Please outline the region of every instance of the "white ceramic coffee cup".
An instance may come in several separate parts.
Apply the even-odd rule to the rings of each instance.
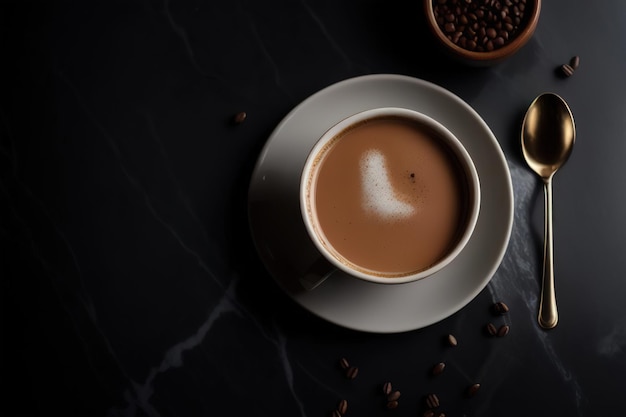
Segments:
[[[323,257],[331,266],[327,272],[320,272],[318,262],[314,274],[322,280],[332,273],[334,267],[352,276],[371,282],[385,284],[399,284],[415,281],[432,275],[446,266],[458,256],[472,236],[480,212],[480,187],[478,174],[470,156],[460,141],[444,126],[430,117],[412,110],[401,108],[386,107],[369,110],[355,114],[339,122],[324,133],[311,150],[302,171],[300,189],[300,202],[302,218],[309,237]],[[397,276],[390,277],[378,272],[372,272],[356,267],[335,253],[317,221],[315,205],[316,178],[319,162],[328,146],[329,142],[350,128],[365,121],[380,118],[399,118],[407,119],[430,130],[455,156],[467,186],[465,222],[455,243],[445,255],[436,262],[425,269]]]

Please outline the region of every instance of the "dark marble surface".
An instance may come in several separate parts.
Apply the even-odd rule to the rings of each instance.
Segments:
[[[2,72],[0,88],[0,214],[2,323],[0,412],[5,416],[328,416],[340,399],[349,400],[349,416],[422,415],[424,394],[437,393],[447,416],[577,416],[624,415],[626,404],[623,390],[626,367],[626,269],[625,182],[626,130],[626,2],[545,0],[536,35],[520,53],[495,67],[476,69],[449,62],[433,49],[423,23],[419,1],[219,1],[48,1],[6,0],[0,5]],[[278,288],[257,257],[247,225],[246,189],[254,163],[273,128],[294,106],[313,93],[337,81],[373,72],[404,74],[434,82],[462,97],[485,119],[500,142],[509,163],[515,194],[515,222],[506,257],[488,286],[463,310],[427,328],[400,334],[368,334],[340,328],[320,320],[294,303]],[[577,147],[566,167],[555,176],[555,256],[560,323],[556,329],[543,332],[536,323],[541,264],[543,196],[540,183],[520,159],[519,128],[525,109],[535,96],[547,90],[563,95],[572,108],[578,127]],[[385,411],[379,386],[389,379],[402,394],[398,410]],[[507,338],[485,338],[481,328],[489,321],[511,325]],[[554,69],[579,54],[582,63],[572,78],[558,78]],[[361,370],[354,381],[346,380],[337,364],[343,355]],[[488,310],[494,300],[503,300],[512,308],[508,315],[495,319]],[[437,379],[427,375],[431,365],[445,360],[447,371]],[[452,350],[442,344],[442,336],[455,333],[460,345]],[[465,398],[464,389],[476,381],[483,386],[475,398]],[[238,111],[247,111],[248,119],[239,126],[229,122]]]

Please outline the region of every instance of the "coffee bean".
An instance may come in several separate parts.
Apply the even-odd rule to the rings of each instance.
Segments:
[[[563,74],[567,77],[573,76],[574,70],[569,64],[565,64],[561,66],[561,70]]]
[[[458,342],[455,336],[451,334],[450,333],[447,337],[447,342],[450,346],[455,347],[458,345]]]
[[[502,325],[498,330],[497,336],[499,337],[503,337],[507,335],[509,333],[510,327],[507,325]]]
[[[486,327],[486,329],[487,333],[491,336],[493,336],[497,335],[498,331],[498,330],[494,324],[492,323],[488,323]]]
[[[507,1],[510,5],[503,1],[449,0],[433,0],[433,11],[439,27],[446,35],[451,35],[447,38],[455,44],[469,50],[494,50],[504,46],[517,35],[530,12],[526,13],[526,0]],[[482,49],[470,42],[479,28],[483,29],[484,33],[479,33]],[[483,40],[486,36],[490,39],[502,38],[495,42],[489,43]],[[505,31],[507,36],[499,35],[497,31]]]
[[[349,379],[355,379],[357,376],[359,371],[358,367],[352,366],[351,366],[347,369],[346,376]]]
[[[480,388],[480,384],[478,383],[474,383],[468,387],[467,392],[468,396],[473,396],[477,393]]]
[[[441,412],[438,414],[437,413],[437,417],[446,417],[445,413]]]
[[[333,417],[343,417],[343,415],[337,410],[333,410],[332,414],[330,415]]]
[[[387,409],[395,409],[397,408],[399,404],[398,401],[389,401],[387,404]]]
[[[339,362],[339,364],[342,369],[347,370],[350,366],[349,361],[344,357],[342,357]]]
[[[509,308],[504,302],[500,301],[493,304],[493,310],[495,314],[503,315],[509,312]]]
[[[385,395],[389,395],[392,391],[392,384],[389,382],[385,382],[387,383],[383,384],[383,392]]]
[[[435,414],[433,410],[429,409],[427,410],[423,413],[423,417],[434,417]]]
[[[436,375],[440,375],[444,371],[445,367],[446,366],[444,362],[440,362],[434,366],[432,370],[432,374],[436,376]]]
[[[579,56],[575,56],[571,58],[569,65],[575,70],[579,67],[580,61],[580,60]]]
[[[396,391],[398,390],[392,392],[387,395],[387,401],[391,402],[392,401],[396,401],[400,398],[401,394],[400,391]]]
[[[234,123],[239,124],[243,123],[246,120],[247,116],[246,112],[243,112],[243,111],[236,114],[233,119]]]
[[[440,403],[438,396],[435,394],[429,394],[426,398],[426,403],[427,407],[433,409],[439,407]]]
[[[341,415],[345,415],[347,411],[348,405],[347,400],[343,399],[338,403],[337,410]]]

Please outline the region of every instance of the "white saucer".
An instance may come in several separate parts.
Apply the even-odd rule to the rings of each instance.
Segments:
[[[358,77],[329,86],[308,98],[289,113],[272,133],[259,158],[252,177],[249,192],[249,217],[252,234],[259,253],[266,267],[277,282],[297,303],[322,318],[341,326],[356,330],[380,333],[404,332],[428,326],[453,314],[469,303],[487,284],[499,266],[509,241],[513,220],[513,193],[511,179],[506,160],[497,140],[482,118],[466,103],[450,92],[426,81],[404,76],[383,74]],[[431,277],[408,284],[389,285],[368,283],[340,272],[335,273],[313,291],[305,291],[298,280],[320,256],[308,238],[300,216],[298,193],[301,171],[309,151],[325,130],[347,116],[376,107],[402,107],[415,110],[430,116],[446,126],[464,145],[472,157],[480,178],[482,199],[481,211],[473,236],[461,254],[448,266]]]

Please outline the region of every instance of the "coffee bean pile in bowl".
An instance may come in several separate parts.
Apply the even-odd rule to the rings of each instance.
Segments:
[[[436,40],[448,54],[462,62],[473,65],[490,65],[501,61],[517,52],[532,37],[538,22],[541,6],[541,0],[424,0],[426,20],[430,29]]]

